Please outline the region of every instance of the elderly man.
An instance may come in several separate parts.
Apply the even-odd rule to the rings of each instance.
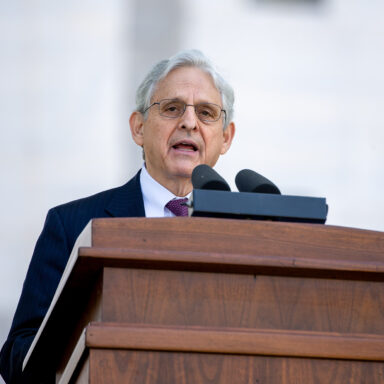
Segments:
[[[158,217],[183,215],[178,198],[188,196],[192,190],[191,175],[194,168],[200,164],[215,165],[220,155],[226,153],[230,147],[235,131],[232,115],[234,98],[232,89],[201,52],[192,50],[181,52],[167,60],[160,61],[150,72],[139,87],[136,100],[137,108],[130,118],[130,124],[133,140],[142,147],[145,162],[142,168],[133,179],[123,186],[53,208],[49,212],[42,232],[37,242],[8,338],[1,351],[0,360],[1,373],[7,382],[22,382],[21,367],[26,354],[48,309],[76,239],[85,226],[93,218],[108,217]]]

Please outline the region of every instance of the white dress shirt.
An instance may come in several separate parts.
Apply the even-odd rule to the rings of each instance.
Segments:
[[[143,197],[145,213],[145,217],[174,217],[175,215],[164,206],[171,200],[180,197],[176,196],[171,192],[160,184],[150,176],[144,164],[141,171],[140,176],[140,181]],[[184,197],[189,198],[190,194]]]

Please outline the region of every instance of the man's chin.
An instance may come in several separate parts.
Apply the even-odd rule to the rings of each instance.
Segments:
[[[181,174],[187,174],[191,175],[192,172],[195,167],[201,163],[199,158],[190,158],[186,157],[182,158],[180,157],[176,159],[172,159],[175,161],[172,161],[169,168],[172,168],[176,173]]]
[[[192,174],[192,172],[196,166],[200,165],[200,163],[195,163],[191,164],[180,166],[174,168],[172,173],[175,177],[182,178],[186,178],[190,179]]]

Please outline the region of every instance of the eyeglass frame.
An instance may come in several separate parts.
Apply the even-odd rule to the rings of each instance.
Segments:
[[[175,119],[179,118],[184,115],[185,112],[187,107],[190,106],[194,107],[194,110],[196,115],[199,120],[205,123],[211,123],[219,121],[222,115],[222,112],[224,112],[224,123],[226,120],[227,115],[225,110],[219,105],[214,103],[204,102],[196,104],[188,104],[179,99],[175,98],[177,99],[163,99],[158,102],[153,103],[143,111],[143,115],[144,114],[153,106],[158,104],[159,115],[170,119]],[[166,116],[160,113],[160,103],[167,100],[172,101],[178,101],[184,104],[184,108],[182,113],[178,116],[174,117]],[[214,105],[220,108],[220,113],[219,117],[215,120],[208,121],[206,120],[201,119],[196,112],[196,107],[200,105],[206,105],[204,104],[213,105]]]

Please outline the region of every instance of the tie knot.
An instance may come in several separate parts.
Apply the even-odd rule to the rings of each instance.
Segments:
[[[182,198],[180,199],[173,199],[168,202],[165,207],[169,209],[175,216],[188,216],[188,208],[185,204],[188,199],[186,198]]]

